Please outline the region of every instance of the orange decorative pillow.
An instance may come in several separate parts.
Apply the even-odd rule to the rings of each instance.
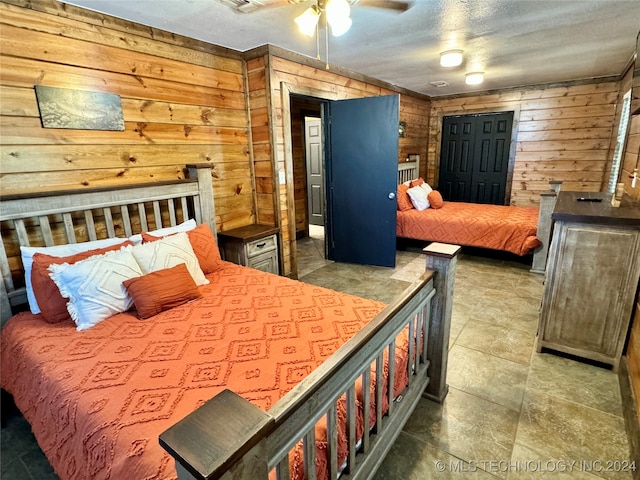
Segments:
[[[195,228],[186,232],[195,254],[202,270],[204,274],[208,274],[222,268],[222,262],[218,247],[212,232],[207,224],[200,224]],[[143,243],[148,243],[164,238],[152,235],[144,231],[142,234]]]
[[[62,264],[64,263],[73,264],[97,255],[101,255],[110,251],[114,251],[129,245],[133,245],[133,242],[126,240],[121,243],[111,246],[87,251],[64,257],[58,257],[40,253],[34,254],[31,278],[34,294],[38,303],[42,315],[45,320],[50,323],[57,323],[70,318],[67,308],[68,299],[62,297],[58,288],[49,275],[49,266],[53,264]]]
[[[164,311],[202,297],[195,282],[185,264],[183,263],[170,268],[158,270],[148,274],[126,280],[122,283],[134,302],[139,317],[145,319]]]
[[[443,207],[444,203],[442,196],[437,190],[432,190],[428,195],[427,197],[429,201],[431,208],[438,209]]]
[[[413,187],[422,185],[424,182],[423,178],[421,177],[419,177],[419,178],[410,182],[410,187]]]
[[[400,211],[405,211],[414,208],[409,196],[407,192],[409,187],[403,184],[398,185],[397,202],[397,209]]]

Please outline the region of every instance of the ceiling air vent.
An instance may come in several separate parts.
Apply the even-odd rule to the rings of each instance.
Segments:
[[[438,88],[445,87],[449,85],[449,83],[445,81],[441,80],[439,81],[437,81],[429,82],[429,84]]]
[[[248,13],[253,11],[257,9],[264,4],[258,0],[217,0],[221,3],[232,8],[233,9],[244,13]]]

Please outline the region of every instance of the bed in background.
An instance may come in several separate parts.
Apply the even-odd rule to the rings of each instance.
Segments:
[[[410,202],[403,203],[408,207],[402,207],[401,193],[399,190],[396,232],[397,237],[402,238],[449,243],[509,252],[519,256],[533,254],[532,271],[536,273],[544,273],[549,240],[550,216],[555,200],[554,193],[541,197],[540,207],[528,207],[493,205],[444,201],[440,208],[414,209]],[[398,185],[419,178],[417,162],[406,162],[398,165]]]
[[[343,468],[353,478],[371,477],[422,395],[441,402],[446,394],[447,347],[457,247],[439,245],[427,252],[428,271],[389,306],[224,262],[206,276],[209,283],[198,288],[201,298],[142,320],[129,312],[117,314],[86,330],[77,331],[72,320],[51,324],[28,311],[13,316],[2,330],[2,385],[11,392],[60,478],[131,478],[268,478],[335,478]],[[216,231],[210,166],[189,166],[191,180],[116,189],[47,194],[28,198],[3,197],[0,208],[4,236],[1,248],[3,322],[26,300],[24,289],[16,287],[22,273],[15,263],[17,244],[28,245],[36,232],[46,246],[102,237],[126,237],[168,224],[175,226],[188,216]],[[268,350],[278,350],[277,360],[265,356]],[[365,411],[369,413],[369,428],[365,428]],[[161,450],[158,440],[175,460]]]

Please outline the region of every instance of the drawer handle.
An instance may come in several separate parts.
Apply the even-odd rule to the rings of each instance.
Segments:
[[[256,244],[256,247],[259,248],[263,248],[266,244],[266,242],[263,242],[259,244]]]

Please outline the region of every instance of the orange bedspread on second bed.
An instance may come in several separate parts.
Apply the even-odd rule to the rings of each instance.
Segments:
[[[382,303],[347,295],[225,262],[224,268],[208,276],[211,283],[201,288],[204,298],[141,321],[129,313],[115,315],[87,331],[77,332],[72,321],[48,324],[38,315],[24,313],[14,316],[1,331],[2,387],[14,395],[16,403],[32,427],[38,441],[58,475],[64,479],[175,479],[174,460],[158,444],[159,434],[225,388],[230,388],[266,411],[384,308]],[[396,391],[407,376],[397,375]],[[406,371],[407,359],[403,358],[399,372]],[[343,444],[341,456],[347,455]]]
[[[397,229],[396,233],[398,237],[455,244],[505,251],[524,256],[542,243],[536,236],[539,208],[480,204],[457,202],[444,202],[444,206],[439,209],[430,208],[420,211],[413,209],[397,212]]]

